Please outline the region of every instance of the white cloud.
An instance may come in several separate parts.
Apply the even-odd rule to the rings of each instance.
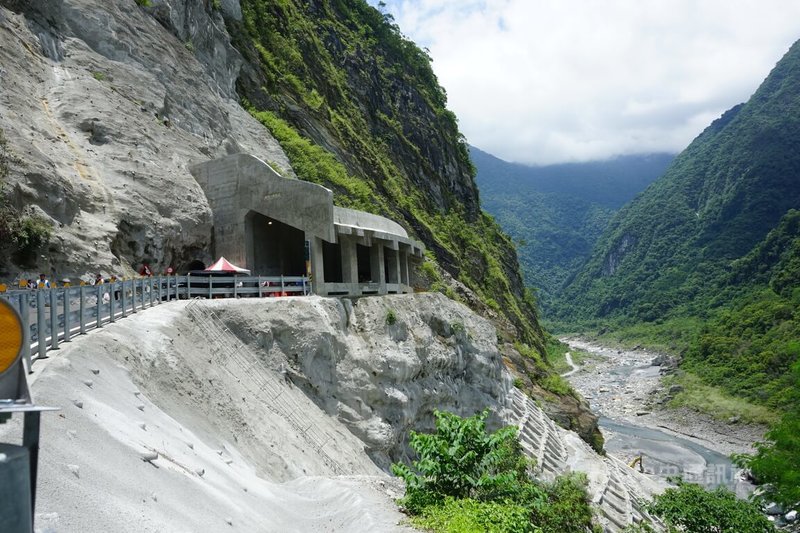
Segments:
[[[615,155],[657,151],[679,151],[725,110],[747,99],[800,34],[800,2],[776,0],[384,0],[402,31],[417,43],[430,49],[434,70],[447,91],[450,108],[459,116],[461,130],[472,144],[510,161],[541,164],[607,158]]]

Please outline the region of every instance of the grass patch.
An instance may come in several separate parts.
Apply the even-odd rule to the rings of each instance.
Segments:
[[[519,533],[539,533],[541,529],[534,527],[529,518],[529,513],[525,506],[512,503],[488,502],[477,501],[472,499],[460,499],[448,498],[440,505],[426,507],[421,515],[412,517],[411,522],[414,526],[431,531],[454,533],[490,532]]]
[[[775,410],[761,405],[754,404],[740,397],[731,396],[720,389],[706,384],[696,375],[686,372],[680,372],[664,379],[664,384],[667,388],[674,385],[681,385],[684,390],[677,393],[669,403],[669,407],[685,407],[708,414],[717,419],[724,420],[734,416],[739,416],[745,422],[766,424],[770,425],[777,421],[778,415]]]
[[[625,326],[616,326],[600,329],[599,338],[606,344],[610,344],[630,349],[638,345],[657,351],[673,353],[680,353],[687,349],[696,338],[703,324],[701,320],[691,317],[678,317],[669,319],[656,323],[641,323]]]

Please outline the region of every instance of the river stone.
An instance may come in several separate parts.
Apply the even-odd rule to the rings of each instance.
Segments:
[[[771,502],[771,503],[767,505],[764,511],[767,515],[782,515],[784,511],[781,505],[775,502]]]
[[[795,510],[789,511],[791,512],[786,513],[785,517],[784,517],[787,522],[795,522],[797,519],[797,511]]]

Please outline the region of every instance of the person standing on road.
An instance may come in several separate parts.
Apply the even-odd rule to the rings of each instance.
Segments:
[[[39,277],[39,281],[38,282],[37,287],[41,289],[45,288],[48,289],[50,288],[50,283],[48,279],[47,278],[46,274],[42,273],[41,273]]]

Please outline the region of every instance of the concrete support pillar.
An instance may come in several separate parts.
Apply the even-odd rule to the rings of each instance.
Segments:
[[[342,282],[350,285],[349,294],[356,295],[360,294],[358,282],[358,266],[356,242],[355,240],[339,234],[339,242],[341,254],[342,266]]]
[[[305,236],[311,242],[310,253],[312,285],[314,294],[321,296],[327,296],[327,291],[325,287],[323,249],[323,241],[318,237],[311,235]]]
[[[410,285],[409,277],[408,262],[408,255],[407,251],[401,249],[398,253],[399,257],[400,267],[400,277],[401,283],[407,286]]]
[[[378,294],[387,294],[386,279],[384,268],[384,249],[382,244],[374,240],[370,249],[370,263],[371,281],[378,284]]]
[[[395,250],[388,248],[384,249],[388,259],[387,283],[392,284],[400,283],[400,265],[399,250]]]

